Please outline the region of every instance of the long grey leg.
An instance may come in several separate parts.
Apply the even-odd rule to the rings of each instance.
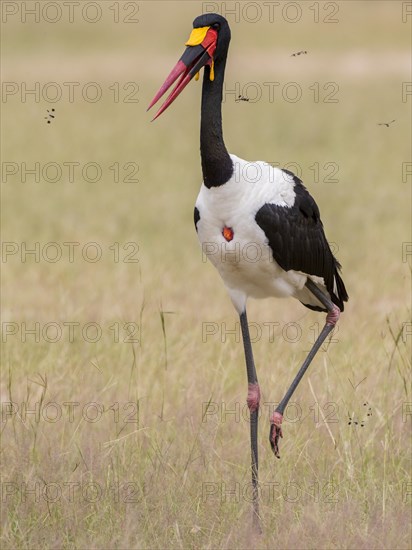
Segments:
[[[260,391],[254,362],[246,312],[246,308],[240,315],[240,321],[242,333],[247,372],[248,384],[248,393],[247,402],[250,413],[250,427],[251,449],[252,480],[253,492],[253,519],[255,527],[260,531],[259,516],[258,474],[258,445],[257,441],[258,433],[258,417],[260,397]]]
[[[310,364],[319,349],[338,321],[340,314],[340,310],[317,286],[314,282],[308,279],[305,285],[325,307],[328,311],[326,318],[326,322],[322,330],[297,374],[295,378],[276,409],[271,419],[270,435],[269,438],[272,449],[276,457],[280,459],[279,450],[279,438],[283,437],[281,425],[283,420],[283,413],[292,395],[297,387]]]

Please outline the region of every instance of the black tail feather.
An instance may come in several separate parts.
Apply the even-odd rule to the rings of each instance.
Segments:
[[[334,287],[332,292],[330,292],[332,301],[335,305],[337,305],[342,313],[344,310],[344,302],[347,302],[349,298],[343,281],[339,273],[340,266],[338,262],[334,274]],[[335,294],[335,290],[337,291]]]

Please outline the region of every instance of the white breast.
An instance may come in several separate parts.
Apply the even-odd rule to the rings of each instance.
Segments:
[[[209,189],[202,185],[196,204],[201,218],[197,225],[198,236],[202,247],[202,251],[215,266],[222,277],[234,304],[239,312],[243,310],[248,296],[259,298],[271,296],[283,297],[292,295],[305,284],[306,276],[293,271],[286,272],[275,262],[265,234],[255,221],[256,212],[266,203],[272,203],[286,208],[293,207],[295,197],[293,177],[282,171],[262,161],[248,162],[231,154],[234,167],[234,173],[231,179],[223,185]],[[224,238],[222,231],[224,227],[232,228],[234,238],[229,242]]]

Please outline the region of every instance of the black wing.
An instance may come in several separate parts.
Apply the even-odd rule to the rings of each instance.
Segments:
[[[282,170],[294,178],[295,201],[293,207],[284,207],[273,204],[266,204],[260,208],[255,217],[256,222],[264,232],[269,242],[275,261],[286,271],[293,270],[324,278],[325,285],[333,301],[343,312],[344,306],[343,302],[349,299],[343,282],[339,274],[340,265],[333,254],[326,239],[317,204],[302,183],[303,182],[288,170]]]

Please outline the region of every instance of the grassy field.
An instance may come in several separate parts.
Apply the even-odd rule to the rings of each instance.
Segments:
[[[271,12],[267,3],[235,2],[100,2],[69,12],[62,3],[39,2],[38,20],[24,13],[34,2],[3,2],[2,41],[2,405],[2,549],[326,548],[410,548],[412,487],[411,468],[411,169],[410,20],[408,2],[282,2]],[[228,17],[232,30],[223,106],[225,141],[230,151],[245,159],[266,160],[298,172],[318,203],[328,238],[341,264],[350,299],[333,340],[319,353],[286,410],[280,461],[273,456],[268,441],[270,411],[283,394],[325,318],[290,300],[250,301],[248,313],[263,401],[259,432],[262,536],[251,531],[250,460],[245,368],[237,316],[216,271],[203,258],[193,225],[193,206],[200,186],[199,131],[200,83],[192,82],[168,112],[152,124],[145,108],[182,52],[194,18],[208,7],[238,10]],[[250,101],[234,101],[240,94]]]

